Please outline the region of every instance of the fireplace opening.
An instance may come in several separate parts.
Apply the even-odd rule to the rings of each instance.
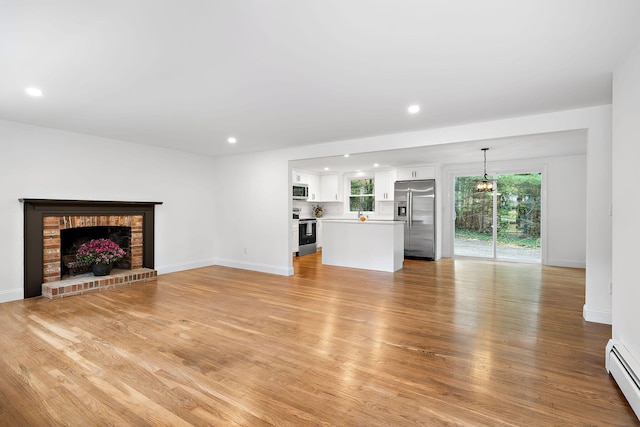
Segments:
[[[131,227],[121,226],[93,226],[91,227],[79,227],[60,230],[60,247],[61,251],[60,266],[60,272],[62,278],[82,273],[87,270],[87,266],[79,266],[75,263],[76,259],[75,255],[80,246],[84,243],[94,239],[99,239],[106,238],[118,244],[126,253],[125,257],[119,262],[114,264],[114,268],[119,269],[132,269],[131,254]]]

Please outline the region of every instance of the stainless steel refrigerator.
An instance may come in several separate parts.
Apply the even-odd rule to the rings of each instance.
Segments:
[[[404,231],[404,250],[405,258],[430,259],[435,259],[435,180],[418,180],[414,181],[395,181],[394,206],[394,220],[405,222]]]

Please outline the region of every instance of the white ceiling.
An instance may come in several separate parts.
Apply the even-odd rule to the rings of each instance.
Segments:
[[[300,160],[291,163],[294,169],[319,173],[335,171],[370,171],[410,166],[429,164],[452,164],[475,163],[481,164],[483,160],[482,148],[490,148],[487,152],[487,162],[510,161],[516,160],[577,155],[586,154],[587,130],[582,130],[569,131],[504,138],[480,140],[450,144],[434,145],[404,149],[398,149],[357,154],[348,157],[338,156]],[[479,169],[480,175],[483,169]]]
[[[611,103],[611,72],[617,62],[640,38],[640,1],[634,0],[237,0],[102,0],[0,0],[0,118],[94,135],[212,155],[249,152],[394,133]],[[23,93],[26,86],[39,86],[46,95],[30,99]],[[410,103],[420,103],[423,111],[413,116],[405,112]],[[231,134],[239,139],[234,146],[225,141]]]

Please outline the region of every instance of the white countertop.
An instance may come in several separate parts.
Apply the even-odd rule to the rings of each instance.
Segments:
[[[328,218],[326,219],[322,219],[323,222],[335,222],[348,223],[371,224],[380,224],[391,225],[397,223],[404,223],[404,221],[397,221],[390,219],[386,220],[382,219],[368,219],[364,221],[357,219],[334,219]]]

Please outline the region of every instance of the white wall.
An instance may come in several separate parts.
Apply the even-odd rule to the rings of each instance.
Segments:
[[[585,304],[583,310],[583,315],[586,320],[602,323],[611,324],[611,298],[610,287],[612,274],[611,241],[611,146],[612,142],[611,115],[610,110],[599,124],[590,127],[588,132],[587,153],[587,240],[586,250],[587,266]]]
[[[239,156],[229,156],[216,159],[216,214],[217,224],[215,242],[216,264],[277,274],[288,275],[293,274],[291,254],[289,244],[291,209],[291,175],[287,158],[279,151],[272,151]]]
[[[211,158],[119,141],[4,121],[0,121],[0,142],[2,155],[0,159],[0,207],[2,244],[0,248],[0,302],[23,298],[23,206],[17,199],[24,198],[135,201],[158,201],[164,204],[156,207],[155,252],[155,265],[159,273],[163,273],[212,264],[214,257],[213,249],[214,199],[211,185],[214,176]]]
[[[640,130],[637,125],[640,114],[640,44],[638,44],[628,57],[614,72],[613,89],[614,106],[613,111],[613,141],[612,160],[613,170],[612,174],[613,182],[612,188],[613,198],[613,240],[612,244],[613,264],[613,339],[621,341],[637,362],[640,362],[640,280],[638,272],[640,249],[640,198],[638,194],[638,162],[640,158]]]
[[[545,236],[546,265],[586,268],[587,213],[586,156],[567,156],[547,159],[546,186],[547,195],[546,222],[547,227]]]

